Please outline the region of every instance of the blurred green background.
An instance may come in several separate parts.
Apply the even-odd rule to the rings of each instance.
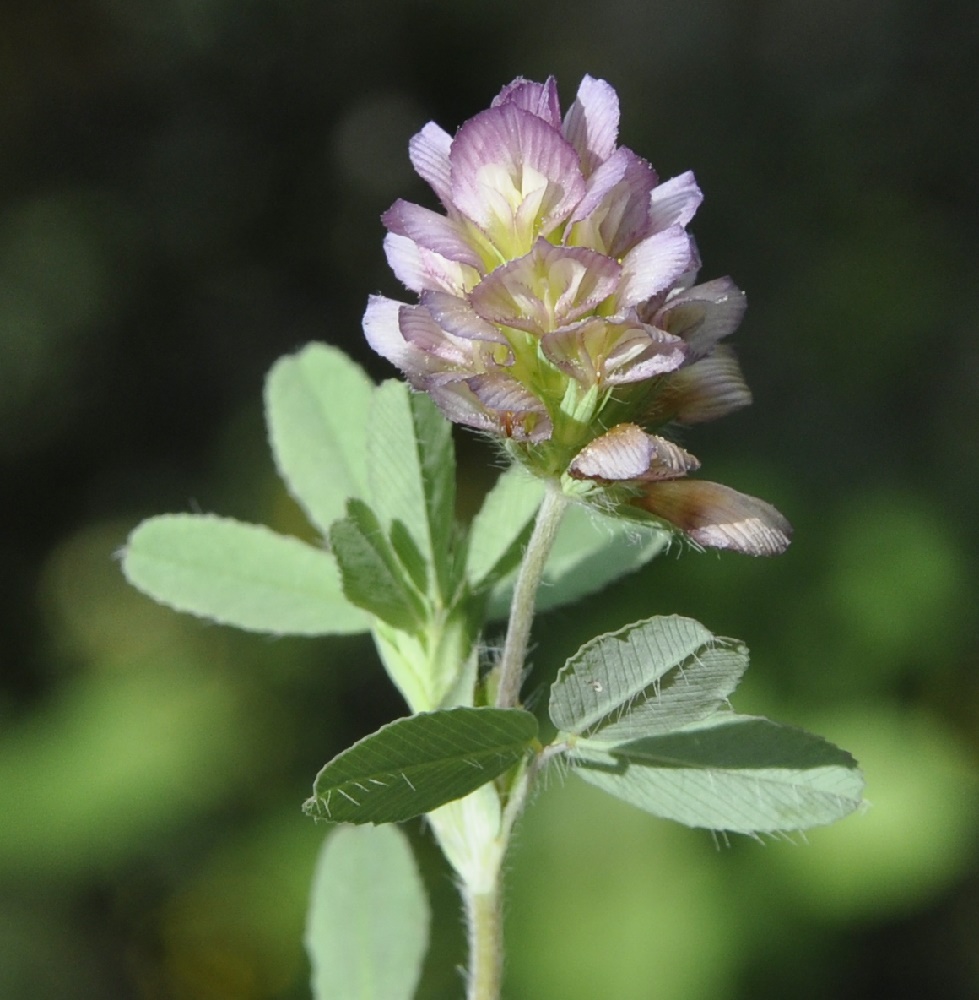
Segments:
[[[609,79],[623,100],[622,138],[667,177],[692,167],[707,198],[694,225],[708,278],[731,273],[751,302],[735,343],[757,400],[752,408],[689,436],[708,476],[772,500],[796,525],[796,542],[778,561],[671,554],[587,604],[542,618],[534,658],[538,689],[583,639],[652,613],[685,613],[750,644],[753,664],[735,706],[815,729],[854,751],[865,767],[871,810],[796,843],[727,842],[655,821],[573,780],[550,782],[522,823],[510,866],[508,1000],[979,997],[979,708],[976,485],[979,480],[979,195],[979,11],[973,1],[627,0],[482,3],[274,0],[6,0],[0,6],[0,540],[4,573],[0,681],[0,997],[291,1000],[309,995],[300,939],[308,880],[323,833],[299,813],[317,768],[351,741],[404,711],[366,641],[271,641],[177,617],[125,588],[114,555],[137,520],[162,511],[208,510],[309,533],[273,475],[262,426],[260,383],[273,360],[313,339],[343,345],[379,379],[394,374],[363,345],[358,322],[369,292],[401,293],[383,260],[379,214],[397,197],[428,197],[407,163],[406,139],[430,118],[452,130],[515,76],[557,76],[566,105],[585,71]],[[459,996],[463,942],[453,884],[423,829],[409,825],[437,911],[422,998]],[[492,478],[489,452],[460,436],[464,517]]]

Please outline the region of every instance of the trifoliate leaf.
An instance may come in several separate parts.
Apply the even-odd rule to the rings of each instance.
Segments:
[[[370,502],[384,528],[397,539],[400,532],[406,532],[414,542],[413,551],[434,567],[434,583],[446,603],[454,594],[456,586],[452,546],[456,539],[455,518],[455,460],[450,425],[426,395],[413,393],[402,383],[388,380],[376,390],[369,418],[367,453]],[[398,554],[410,564],[409,547]],[[418,567],[408,565],[413,577],[421,575]]]
[[[418,714],[393,722],[338,755],[320,771],[314,783],[314,794],[304,805],[304,811],[313,817],[338,822],[365,823],[399,822],[429,811],[447,802],[460,798],[506,771],[528,753],[538,731],[535,716],[520,709],[471,708],[465,707]]]
[[[347,498],[367,496],[366,449],[368,418],[374,387],[367,375],[341,351],[325,344],[310,344],[298,353],[278,360],[269,372],[265,387],[265,408],[270,442],[278,470],[292,495],[324,536],[333,521],[343,516]]]
[[[860,807],[864,780],[852,756],[817,736],[763,719],[724,712],[684,730],[632,741],[609,749],[605,744],[592,747],[587,739],[577,741],[570,755],[578,774],[588,782],[652,814],[690,826],[753,834],[800,830],[833,822]]]
[[[351,603],[403,631],[415,631],[425,619],[425,605],[395,554],[372,510],[361,501],[352,498],[347,505],[348,516],[335,522],[330,529],[329,540],[340,569],[344,594]]]
[[[560,730],[613,744],[678,729],[708,717],[722,707],[741,679],[748,662],[747,648],[736,640],[714,637],[700,622],[680,616],[656,616],[589,641],[565,663],[552,687],[549,710],[552,722]]]
[[[133,531],[122,554],[122,569],[130,583],[152,598],[175,609],[243,629],[285,635],[312,635],[353,633],[369,629],[370,618],[344,598],[335,561],[329,553],[264,527],[209,515],[165,515],[146,520]]]
[[[332,832],[323,845],[314,875],[304,943],[312,966],[312,992],[314,1000],[411,1000],[416,990],[428,941],[430,914],[426,895],[407,839],[395,826],[341,827]]]

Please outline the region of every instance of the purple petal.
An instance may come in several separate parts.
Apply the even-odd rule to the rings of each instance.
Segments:
[[[488,341],[506,345],[510,343],[496,327],[482,319],[473,309],[467,300],[458,296],[442,292],[424,292],[421,297],[421,302],[429,311],[434,319],[442,329],[458,337],[474,340]]]
[[[446,418],[452,422],[490,433],[498,432],[496,417],[489,413],[464,380],[429,382],[424,387],[427,392]]]
[[[569,221],[567,241],[571,245],[586,246],[620,259],[640,241],[654,232],[650,222],[649,200],[656,181],[656,175],[649,163],[622,146],[609,159],[598,167],[588,180],[586,192]]]
[[[642,496],[632,500],[633,504],[680,529],[693,541],[705,547],[728,549],[751,555],[774,555],[782,553],[789,545],[792,529],[788,522],[774,507],[759,499],[743,494],[723,485],[707,481],[678,480],[652,483],[645,485]]]
[[[626,324],[614,346],[609,352],[606,364],[606,377],[609,384],[622,384],[644,380],[678,370],[686,359],[685,346],[681,340],[653,327],[645,326],[637,328]],[[641,332],[641,339],[631,337],[635,332]],[[613,330],[618,331],[618,327],[613,325]]]
[[[621,270],[620,265],[606,256],[584,248],[555,246],[541,238],[528,254],[496,269],[478,284],[471,294],[472,307],[486,320],[537,334],[553,331],[574,322],[594,309],[615,291]]]
[[[668,298],[656,318],[657,325],[684,339],[694,357],[701,357],[709,353],[716,343],[734,331],[740,323],[746,308],[746,298],[729,277],[725,277],[694,286]]]
[[[509,104],[481,112],[462,126],[454,139],[450,156],[452,168],[452,204],[512,257],[512,246],[520,246],[519,253],[527,253],[539,233],[548,233],[567,218],[584,193],[584,186],[575,151],[556,130],[538,117]]]
[[[662,232],[656,233],[639,243],[623,260],[623,271],[617,297],[617,309],[622,309],[638,305],[668,288],[689,268],[695,253],[690,236],[679,225]]]
[[[382,222],[391,233],[406,237],[449,260],[469,265],[478,269],[482,269],[482,260],[468,237],[459,224],[432,210],[399,199],[382,216]]]
[[[675,225],[685,226],[692,218],[703,199],[702,193],[697,185],[692,172],[688,171],[663,183],[654,188],[651,195],[651,220],[653,231],[661,231]]]
[[[556,82],[552,76],[543,84],[536,83],[520,77],[504,87],[500,93],[491,103],[491,107],[511,104],[542,119],[553,128],[560,129],[561,123],[559,100]]]
[[[654,328],[638,323],[615,323],[596,317],[577,326],[546,334],[541,341],[541,348],[546,357],[561,370],[585,386],[600,382],[611,385],[640,381],[675,370],[685,361],[685,346],[681,340]]]
[[[749,405],[753,400],[733,351],[719,346],[707,357],[670,375],[666,395],[672,410],[672,416],[681,423],[692,424],[716,419]]]
[[[475,357],[475,346],[472,341],[456,337],[442,329],[424,306],[403,306],[399,313],[399,328],[406,343],[418,349],[437,361],[430,362],[430,370],[451,366],[457,370],[473,371]]]
[[[569,108],[564,120],[563,129],[564,135],[575,148],[580,160],[582,172],[587,177],[615,151],[619,121],[619,101],[615,90],[606,81],[586,75],[582,80],[575,100]]]
[[[414,168],[420,177],[428,183],[444,205],[449,206],[451,196],[449,155],[452,139],[450,135],[433,122],[429,122],[409,140],[409,157]]]
[[[401,310],[409,308],[398,302],[379,295],[371,295],[362,322],[365,337],[373,350],[388,360],[412,379],[427,375],[442,366],[436,359],[406,341],[401,331],[399,317]]]
[[[520,383],[508,376],[496,373],[457,381],[447,381],[429,386],[428,390],[433,400],[450,420],[518,441],[537,442],[549,439],[552,429],[551,421],[543,404]]]
[[[394,273],[407,288],[419,293],[427,289],[437,289],[461,295],[478,280],[478,273],[468,266],[451,261],[428,249],[420,246],[407,237],[388,233],[384,241],[384,248],[388,263]]]

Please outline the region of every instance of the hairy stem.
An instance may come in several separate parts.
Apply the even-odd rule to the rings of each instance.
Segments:
[[[491,892],[473,893],[466,889],[465,896],[469,937],[469,964],[467,990],[467,1000],[499,1000],[501,980],[502,958],[502,933],[499,891],[499,876]]]
[[[533,531],[523,557],[513,594],[507,631],[500,667],[499,685],[496,706],[502,708],[510,708],[518,705],[529,637],[534,615],[536,594],[568,500],[557,484],[550,484],[539,508]]]

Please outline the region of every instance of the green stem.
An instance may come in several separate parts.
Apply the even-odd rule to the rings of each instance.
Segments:
[[[513,594],[505,643],[499,670],[499,684],[496,706],[502,708],[511,708],[518,704],[529,638],[534,615],[536,594],[568,500],[558,483],[549,484],[537,514],[534,528],[523,557]]]
[[[465,896],[469,935],[469,963],[467,991],[467,1000],[499,1000],[501,980],[502,956],[502,933],[499,891],[499,876],[492,891],[476,894],[466,891]]]

